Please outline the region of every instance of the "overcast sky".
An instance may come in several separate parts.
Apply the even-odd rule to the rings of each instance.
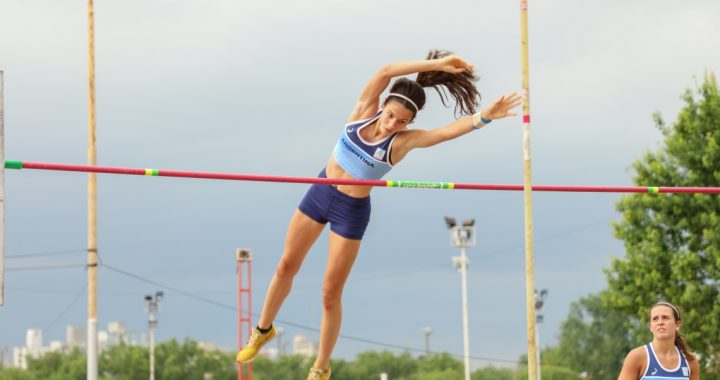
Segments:
[[[121,2],[95,1],[98,165],[303,176],[315,176],[325,163],[362,86],[381,65],[395,60],[423,59],[429,49],[450,49],[475,64],[483,106],[502,94],[521,90],[519,3],[515,2],[449,0],[432,4],[414,1],[332,1],[126,0]],[[656,110],[672,122],[682,106],[680,95],[720,67],[718,0],[652,0],[585,2],[551,0],[529,3],[533,181],[537,184],[632,185],[631,163],[659,147],[663,139],[651,120]],[[253,308],[257,313],[279,257],[287,223],[308,185],[193,180],[102,175],[98,177],[98,245],[100,257],[98,300],[100,329],[112,321],[124,321],[132,331],[146,331],[143,296],[164,289],[158,334],[160,340],[188,337],[231,349],[237,345],[234,249],[244,247],[253,249]],[[462,354],[461,281],[450,260],[459,250],[450,247],[444,215],[477,219],[478,245],[468,250],[471,262],[468,275],[472,365],[506,365],[526,352],[523,193],[397,189],[375,189],[372,221],[345,292],[343,333],[334,357],[352,359],[357,352],[396,348],[359,341],[352,337],[423,350],[422,327],[431,326],[430,350]],[[0,67],[5,77],[5,159],[85,164],[87,157],[87,1],[0,0]],[[26,328],[42,328],[45,340],[63,340],[66,324],[86,325],[87,179],[83,173],[6,171],[6,256],[5,305],[0,308],[0,347],[23,346]],[[554,344],[571,302],[605,287],[604,267],[625,252],[611,230],[619,194],[534,193],[536,287],[549,289],[540,330],[541,346]],[[520,117],[493,122],[489,127],[431,149],[412,152],[386,179],[522,184],[522,130]],[[299,333],[316,340],[321,314],[320,290],[328,239],[324,234],[311,252],[279,317],[288,337]],[[412,127],[430,129],[453,120],[452,109],[443,108],[436,94],[428,91],[428,104]],[[38,270],[55,265],[72,265],[66,269]]]

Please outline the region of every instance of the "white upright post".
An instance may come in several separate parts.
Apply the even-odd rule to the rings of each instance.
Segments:
[[[467,280],[467,269],[469,262],[466,253],[466,248],[471,247],[476,245],[476,233],[474,225],[475,219],[467,219],[461,223],[463,225],[458,225],[454,217],[445,217],[445,221],[450,232],[451,242],[451,247],[460,247],[461,255],[452,257],[453,265],[461,272],[462,290],[462,307],[464,351],[464,364],[465,380],[470,380],[469,335],[468,301]]]
[[[98,372],[98,336],[97,319],[90,318],[87,322],[87,380],[97,380]]]
[[[541,380],[541,365],[540,356],[541,352],[540,348],[539,327],[537,323],[536,322],[535,329],[536,346],[537,348],[536,352],[537,374],[537,380]]]
[[[161,291],[157,291],[154,296],[152,295],[146,295],[144,299],[145,303],[145,311],[148,316],[149,348],[149,380],[155,380],[155,331],[158,325],[158,321],[157,316],[159,312],[159,305],[165,294]]]
[[[465,380],[470,380],[469,342],[469,330],[468,311],[467,288],[467,263],[468,263],[464,245],[461,248],[461,262],[462,292],[463,324],[464,346],[464,360]]]
[[[155,327],[151,325],[149,335],[150,343],[149,354],[150,352],[149,361],[149,380],[155,380],[155,352],[154,354],[155,348]]]

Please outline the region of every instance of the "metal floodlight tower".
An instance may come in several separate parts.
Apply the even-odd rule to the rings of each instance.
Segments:
[[[421,330],[424,336],[425,350],[425,355],[428,356],[430,355],[430,351],[429,338],[432,332],[432,328],[430,327],[423,327]]]
[[[152,295],[146,295],[144,299],[145,307],[145,312],[148,316],[149,338],[149,380],[155,380],[155,357],[154,353],[155,343],[155,331],[158,325],[157,316],[160,310],[159,305],[165,294],[161,291],[157,291],[154,296]]]
[[[460,271],[462,279],[462,295],[464,350],[464,360],[465,380],[470,380],[469,343],[469,332],[467,290],[467,267],[469,263],[466,254],[466,248],[476,246],[476,240],[475,219],[467,219],[463,221],[462,225],[458,225],[454,217],[445,217],[445,221],[447,226],[450,231],[451,247],[456,248],[460,248],[461,256],[452,256],[452,261],[455,268]]]
[[[240,350],[243,346],[243,331],[247,331],[249,337],[253,328],[251,320],[252,306],[252,301],[251,272],[252,250],[244,248],[238,248],[235,253],[238,293],[238,347]],[[237,363],[238,375],[238,380],[252,380],[252,362],[245,365]],[[247,271],[246,284],[243,284],[243,270]],[[247,366],[247,376],[243,376],[243,366]],[[247,297],[247,301],[243,300]],[[243,307],[246,303],[247,307]]]

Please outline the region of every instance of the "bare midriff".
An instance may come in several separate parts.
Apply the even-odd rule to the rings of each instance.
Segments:
[[[373,186],[347,185],[333,185],[341,192],[349,196],[357,198],[364,198],[369,196]],[[351,175],[346,172],[335,160],[333,156],[329,157],[326,167],[326,174],[327,178],[340,179],[354,179]]]

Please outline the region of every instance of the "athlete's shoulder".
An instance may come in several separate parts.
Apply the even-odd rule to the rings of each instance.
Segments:
[[[370,113],[366,112],[365,114],[359,115],[351,115],[346,123],[346,127],[353,125],[361,125],[373,119],[378,117],[382,112],[382,108],[378,108],[375,113]]]
[[[630,351],[628,355],[639,355],[644,357],[646,355],[647,349],[647,345],[642,345],[640,346],[639,346]]]
[[[644,346],[640,346],[630,351],[625,358],[621,373],[618,379],[621,380],[635,380],[640,378],[645,370],[647,363],[646,364],[647,358]]]
[[[628,353],[625,359],[626,364],[633,364],[639,366],[640,368],[644,368],[646,364],[647,356],[647,351],[645,345],[634,348]]]

